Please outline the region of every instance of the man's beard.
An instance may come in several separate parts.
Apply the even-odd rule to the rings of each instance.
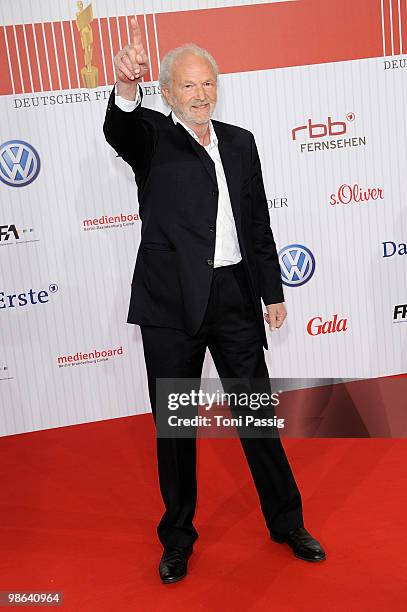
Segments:
[[[209,108],[208,118],[204,119],[198,119],[194,116],[192,112],[187,110],[183,111],[181,107],[176,104],[171,108],[179,118],[180,117],[183,122],[188,123],[192,123],[198,125],[203,125],[207,123],[210,119],[214,110],[214,106],[211,110],[211,104],[212,103],[208,102]]]

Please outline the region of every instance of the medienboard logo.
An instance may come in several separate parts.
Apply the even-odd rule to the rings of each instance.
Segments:
[[[39,155],[35,148],[30,143],[20,140],[10,140],[0,145],[0,180],[5,184],[12,187],[24,187],[30,184],[37,178],[40,171],[41,164]]]
[[[124,352],[122,345],[120,347],[112,349],[113,348],[103,349],[93,349],[88,352],[81,352],[79,351],[74,354],[59,355],[57,358],[57,364],[59,368],[80,365],[85,365],[101,363],[109,361],[111,358],[123,356]]]
[[[35,305],[42,305],[48,303],[50,300],[50,296],[58,291],[58,285],[55,283],[51,283],[47,289],[35,290],[31,288],[31,289],[18,293],[7,293],[3,291],[0,291],[0,309],[12,309],[20,307],[25,307]]]
[[[19,228],[14,224],[5,224],[0,226],[0,246],[9,246],[19,244],[31,243],[40,241],[34,237],[34,228]]]
[[[393,323],[398,323],[407,322],[407,304],[402,304],[400,305],[395,305],[393,315]]]
[[[301,152],[311,152],[333,150],[366,145],[366,137],[353,136],[353,137],[342,138],[342,136],[348,136],[349,124],[353,124],[355,120],[355,113],[348,112],[345,119],[339,119],[328,116],[326,120],[315,120],[312,118],[308,118],[305,124],[296,127],[292,129],[291,134],[292,141],[300,143],[299,147]],[[333,137],[328,140],[320,140],[327,137]],[[310,140],[313,142],[300,142],[305,140]]]
[[[120,228],[128,226],[134,226],[135,223],[140,220],[138,213],[121,213],[116,215],[110,216],[104,215],[101,217],[85,219],[82,222],[82,226],[84,231],[88,231],[104,229],[111,229]]]

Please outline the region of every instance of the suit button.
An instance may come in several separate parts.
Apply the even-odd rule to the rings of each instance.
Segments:
[[[213,190],[212,193],[213,196],[217,196],[218,195],[218,191],[217,190]]]
[[[208,259],[207,262],[208,266],[213,266],[213,260]]]
[[[209,229],[211,232],[215,232],[215,227],[214,225],[210,225],[209,228]]]

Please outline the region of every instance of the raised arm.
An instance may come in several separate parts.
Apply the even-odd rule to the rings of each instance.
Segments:
[[[134,170],[137,182],[142,178],[144,172],[148,167],[154,150],[156,139],[154,116],[155,112],[141,107],[141,95],[139,104],[130,112],[126,112],[117,106],[115,102],[115,88],[118,96],[130,101],[135,101],[138,84],[149,69],[148,59],[143,45],[141,33],[136,19],[132,18],[130,25],[131,30],[129,43],[115,55],[114,62],[116,77],[116,84],[111,93],[108,103],[103,129],[106,140],[114,149]]]

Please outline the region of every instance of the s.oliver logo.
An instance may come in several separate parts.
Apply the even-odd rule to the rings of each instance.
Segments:
[[[312,336],[315,336],[348,331],[348,318],[339,318],[339,314],[335,314],[331,319],[323,321],[322,317],[318,316],[313,318],[308,322],[307,329],[307,333]]]
[[[330,199],[330,205],[345,204],[345,205],[354,203],[358,204],[370,201],[371,200],[383,200],[383,189],[379,187],[363,188],[357,184],[350,185],[346,184],[342,184],[338,189],[336,193],[331,194]]]
[[[47,289],[43,289],[38,291],[31,288],[29,290],[19,293],[13,293],[7,294],[3,291],[0,292],[0,309],[22,307],[31,305],[46,304],[49,300],[50,294],[56,293],[58,290],[58,285],[52,282]]]

